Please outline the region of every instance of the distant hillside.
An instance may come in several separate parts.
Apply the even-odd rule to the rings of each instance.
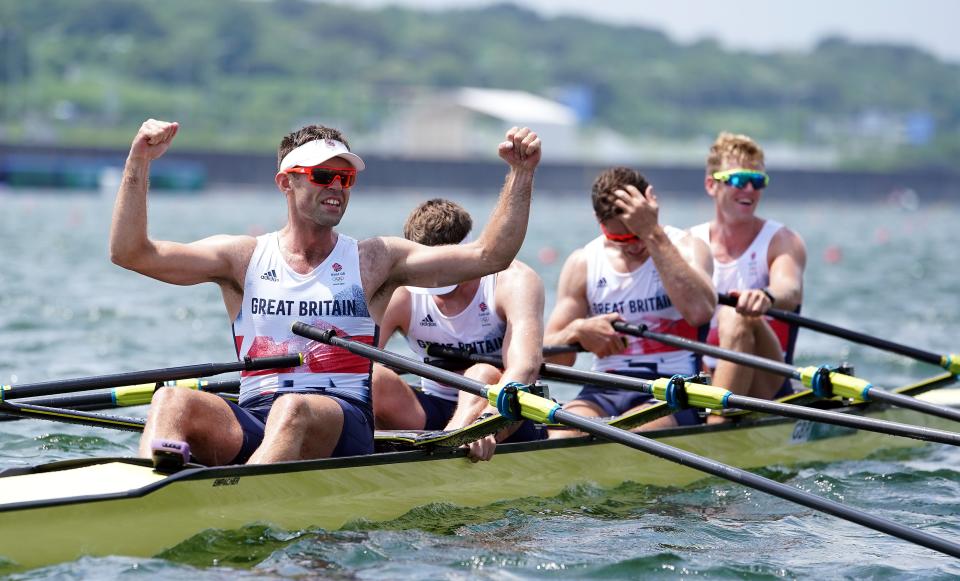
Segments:
[[[226,0],[52,0],[34,1],[0,0],[0,141],[125,145],[145,116],[176,119],[188,127],[181,139],[192,146],[268,152],[282,132],[304,120],[324,120],[362,134],[378,128],[398,97],[424,87],[444,88],[470,86],[520,89],[564,100],[578,107],[587,123],[607,126],[628,135],[677,140],[709,137],[721,130],[745,131],[763,140],[838,148],[851,167],[952,167],[960,157],[960,68],[913,48],[825,40],[809,53],[755,54],[723,50],[713,42],[679,45],[658,31],[632,26],[612,26],[572,17],[545,18],[511,5],[443,12],[386,8],[372,11],[298,0],[250,1]]]

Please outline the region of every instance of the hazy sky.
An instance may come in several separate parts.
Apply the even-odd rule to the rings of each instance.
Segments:
[[[717,37],[726,47],[759,50],[809,48],[821,37],[838,34],[858,41],[880,41],[919,46],[947,60],[960,63],[960,0],[803,0],[790,2],[782,0],[512,0],[512,2],[547,15],[574,14],[611,23],[634,23],[660,29],[676,40],[686,42],[707,36]],[[493,0],[337,0],[351,5],[374,6],[397,4],[412,7],[439,9],[495,4]]]

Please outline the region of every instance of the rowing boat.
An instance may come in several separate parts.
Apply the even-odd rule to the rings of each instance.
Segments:
[[[492,462],[471,464],[462,450],[435,446],[356,457],[252,466],[190,467],[168,476],[154,471],[149,461],[132,458],[105,458],[62,461],[28,468],[9,469],[0,474],[0,555],[9,562],[8,570],[31,568],[91,555],[153,556],[209,529],[236,529],[256,522],[291,531],[314,527],[332,530],[356,520],[382,521],[396,518],[416,507],[441,501],[473,507],[523,496],[555,496],[571,485],[591,483],[610,488],[626,481],[661,486],[683,486],[704,478],[701,472],[640,453],[621,445],[586,437],[499,446]],[[917,447],[923,442],[862,431],[748,413],[736,421],[712,425],[664,429],[644,433],[658,441],[744,468],[862,459],[881,449]],[[848,413],[928,427],[953,428],[952,421],[881,403],[859,403],[836,408]],[[940,404],[960,407],[960,390],[941,389],[956,379],[947,373],[899,390],[904,395],[934,396]],[[405,437],[378,434],[379,443],[403,442]],[[137,515],[136,530],[131,530],[131,514]]]

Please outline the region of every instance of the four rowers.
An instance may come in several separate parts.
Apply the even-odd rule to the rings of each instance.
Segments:
[[[111,258],[117,264],[165,282],[183,285],[212,282],[220,286],[240,356],[258,357],[306,352],[304,364],[295,368],[242,374],[239,405],[207,393],[179,388],[158,390],[141,442],[141,454],[148,456],[155,441],[181,441],[204,464],[260,463],[372,453],[374,428],[434,430],[464,427],[495,410],[484,400],[428,380],[413,388],[392,371],[335,347],[312,343],[290,333],[291,322],[301,320],[380,347],[398,330],[415,353],[429,360],[427,347],[434,343],[502,357],[503,368],[476,363],[462,373],[487,384],[530,384],[536,381],[545,334],[547,344],[578,344],[594,354],[594,370],[645,378],[698,373],[702,363],[694,354],[615,332],[613,322],[624,321],[691,338],[702,337],[714,318],[722,346],[782,358],[781,346],[762,314],[773,305],[790,309],[800,306],[805,252],[801,238],[788,229],[754,215],[766,183],[762,150],[747,137],[722,134],[711,150],[704,184],[716,203],[716,220],[688,232],[660,224],[657,196],[640,172],[619,166],[600,173],[593,186],[592,201],[601,235],[568,257],[560,277],[556,306],[543,333],[544,284],[531,268],[515,259],[526,232],[534,172],[540,160],[540,139],[528,129],[510,129],[498,152],[510,169],[490,222],[474,241],[466,242],[473,223],[464,208],[445,200],[431,200],[417,207],[406,222],[403,238],[379,237],[358,241],[337,232],[359,172],[366,167],[338,130],[310,125],[286,136],[280,144],[275,182],[287,201],[288,221],[279,231],[261,236],[215,236],[187,244],[150,239],[147,233],[147,179],[151,162],[164,154],[180,128],[176,123],[147,120],[133,141],[116,201],[110,239]],[[648,396],[586,385],[566,408],[584,416],[614,416],[648,405]],[[526,419],[467,445],[471,460],[490,460],[497,442],[535,440],[546,436]],[[775,396],[771,378],[721,364],[715,370],[723,386],[766,397]],[[684,412],[647,425],[653,427],[700,422],[698,415]],[[716,312],[717,296],[714,284],[737,295],[737,306]],[[320,300],[340,308],[322,312],[308,307]]]

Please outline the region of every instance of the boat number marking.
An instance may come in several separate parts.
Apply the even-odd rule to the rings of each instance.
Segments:
[[[852,428],[823,424],[806,420],[798,420],[794,426],[789,442],[791,444],[800,444],[802,443],[847,436],[855,434],[856,430]]]
[[[234,476],[235,477],[219,478],[215,479],[213,483],[213,487],[224,486],[231,486],[239,484],[240,477]]]

